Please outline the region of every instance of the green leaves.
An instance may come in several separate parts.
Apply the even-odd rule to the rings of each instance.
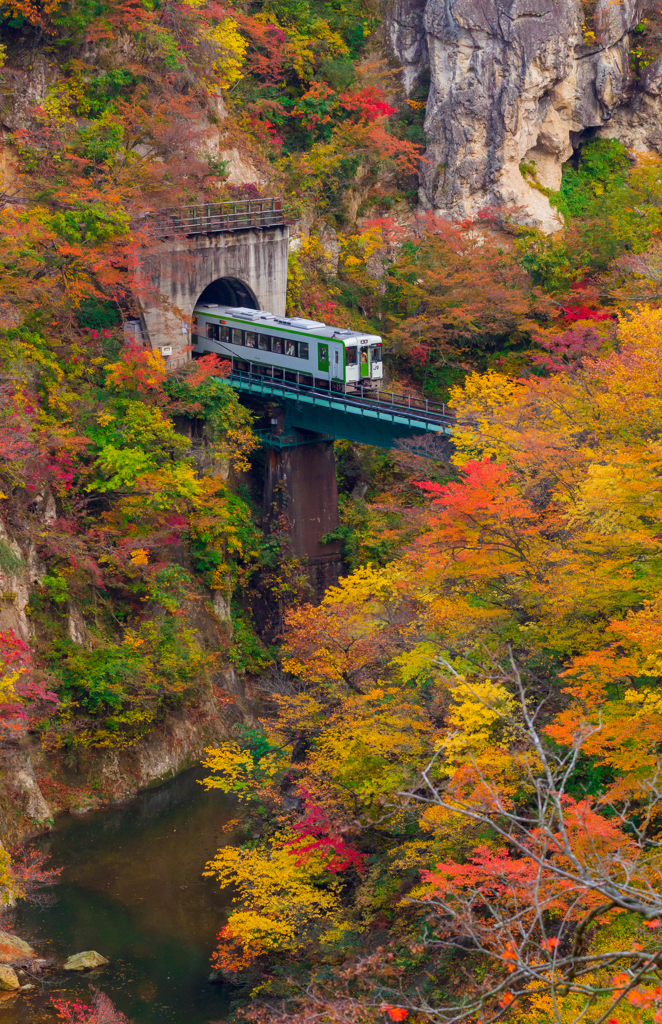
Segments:
[[[581,147],[577,168],[570,162],[564,166],[562,182],[558,197],[557,204],[564,216],[585,217],[596,213],[605,196],[616,191],[623,189],[627,181],[631,165],[626,148],[616,139],[594,139]]]

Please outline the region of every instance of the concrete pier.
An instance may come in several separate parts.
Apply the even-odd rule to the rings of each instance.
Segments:
[[[338,498],[333,441],[325,437],[309,434],[303,443],[280,448],[269,447],[267,453],[264,499],[265,526],[271,519],[282,518],[287,522],[293,555],[304,563],[316,601],[321,599],[327,587],[337,583],[342,571],[341,546],[340,540],[322,545],[321,538],[339,527]]]

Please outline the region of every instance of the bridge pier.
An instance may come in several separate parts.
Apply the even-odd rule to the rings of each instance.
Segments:
[[[319,602],[328,586],[337,584],[342,572],[341,542],[335,541],[322,545],[321,538],[339,527],[338,498],[333,440],[327,436],[307,431],[293,433],[273,432],[264,438],[267,448],[264,500],[264,514],[266,523],[284,519],[287,524],[293,555],[304,563],[315,601]]]

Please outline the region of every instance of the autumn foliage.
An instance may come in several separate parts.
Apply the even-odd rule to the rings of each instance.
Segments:
[[[238,904],[219,940],[216,964],[230,976],[275,956],[289,963],[302,952],[345,964],[330,977],[313,972],[307,996],[281,991],[283,1014],[307,1016],[319,1004],[328,1012],[444,1020],[497,1020],[507,1012],[517,1021],[579,1020],[589,1000],[606,1019],[634,1021],[633,1013],[662,1011],[655,932],[660,919],[658,828],[659,822],[659,560],[657,416],[661,313],[644,307],[619,323],[616,346],[584,329],[564,346],[552,340],[546,376],[474,373],[452,394],[456,420],[454,470],[446,479],[418,480],[411,515],[417,527],[400,556],[383,567],[361,567],[328,592],[320,605],[288,613],[282,664],[296,683],[271,699],[264,725],[271,749],[268,775],[252,772],[253,795],[267,806],[285,793],[290,806],[276,835],[263,820],[263,841],[247,860],[222,849],[208,869],[239,886]],[[353,990],[348,980],[372,954],[371,929],[385,936],[371,979]],[[298,892],[305,893],[295,937],[277,943]],[[226,755],[219,748],[209,765],[234,789]],[[428,979],[452,968],[458,980],[441,991]],[[262,891],[260,878],[281,879],[279,888]],[[250,798],[251,780],[244,775],[240,791]],[[256,749],[247,738],[243,756]],[[269,925],[256,923],[265,909]]]

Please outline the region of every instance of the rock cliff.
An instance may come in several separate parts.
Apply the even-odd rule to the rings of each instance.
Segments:
[[[522,178],[519,163],[535,161],[537,180],[545,188],[558,189],[563,165],[587,133],[619,138],[637,152],[662,152],[662,58],[649,65],[635,84],[630,69],[631,33],[642,18],[645,0],[588,0],[394,0],[387,21],[391,47],[403,67],[403,87],[409,92],[429,67],[430,85],[425,126],[429,142],[423,166],[420,199],[422,207],[461,217],[470,215],[488,204],[521,206],[524,219],[550,232],[562,227],[561,219],[544,194]]]
[[[49,829],[56,813],[66,810],[82,813],[109,801],[124,800],[144,788],[155,785],[200,762],[206,747],[224,740],[238,721],[253,726],[252,701],[246,696],[244,679],[236,674],[231,664],[216,669],[201,688],[194,705],[167,712],[152,731],[131,746],[120,749],[79,750],[77,757],[64,758],[55,751],[42,749],[38,737],[21,728],[0,748],[0,833],[12,841]],[[33,501],[33,522],[11,533],[0,520],[0,631],[9,630],[32,645],[36,644],[35,621],[29,617],[29,601],[47,570],[38,553],[36,531],[49,529],[57,517],[55,498],[46,488]],[[229,596],[220,590],[201,592],[198,598],[183,603],[182,610],[199,646],[206,650],[219,650],[232,631]],[[69,602],[65,619],[71,641],[82,647],[91,642],[82,612],[74,602]],[[38,667],[35,675],[51,685],[50,678]]]

